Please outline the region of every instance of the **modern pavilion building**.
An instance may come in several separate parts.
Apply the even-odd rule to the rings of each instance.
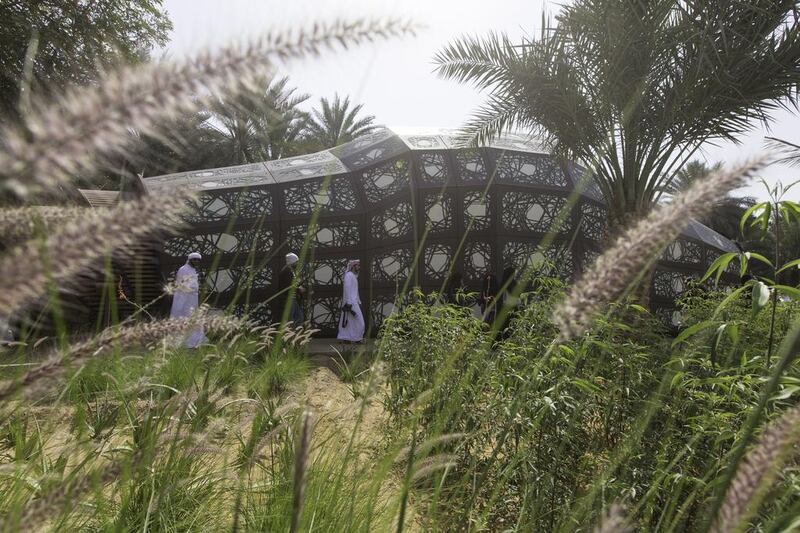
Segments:
[[[450,272],[459,272],[468,288],[478,290],[481,278],[488,270],[498,276],[507,265],[521,268],[546,259],[554,274],[566,280],[574,278],[598,254],[607,230],[605,204],[595,183],[583,183],[579,166],[560,166],[540,143],[522,135],[506,135],[476,150],[460,147],[453,131],[431,131],[402,135],[385,128],[346,144],[304,156],[224,168],[187,172],[142,179],[146,194],[169,194],[173,190],[196,189],[200,202],[187,217],[187,229],[164,241],[159,254],[162,281],[169,279],[191,251],[201,252],[209,304],[248,313],[257,320],[272,321],[270,299],[275,292],[274,284],[287,252],[293,251],[305,258],[306,272],[313,286],[308,319],[325,334],[334,333],[338,316],[342,272],[347,259],[361,258],[360,292],[365,313],[373,331],[390,312],[403,286],[417,286],[426,291],[440,290]],[[721,252],[735,250],[732,242],[695,221],[665,252],[652,279],[652,303],[667,315],[690,277],[699,276]],[[559,226],[559,212],[574,199],[574,205]]]

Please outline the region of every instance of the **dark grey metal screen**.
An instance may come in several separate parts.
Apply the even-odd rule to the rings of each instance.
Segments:
[[[304,271],[314,291],[306,308],[312,323],[326,334],[335,332],[341,288],[341,275],[347,259],[362,259],[360,287],[365,313],[373,331],[392,310],[397,295],[407,283],[427,291],[440,290],[450,272],[461,272],[468,288],[478,290],[480,278],[489,270],[498,276],[507,265],[521,268],[546,258],[555,268],[554,275],[570,280],[597,255],[607,230],[604,203],[594,183],[575,195],[576,202],[549,245],[540,249],[540,243],[550,233],[583,174],[577,166],[562,167],[534,139],[510,134],[479,149],[463,149],[448,130],[405,136],[385,128],[346,144],[323,152],[268,162],[148,178],[142,181],[149,194],[169,194],[173,188],[197,189],[200,202],[187,217],[187,230],[165,241],[161,255],[162,275],[168,280],[192,250],[202,253],[207,301],[218,307],[228,307],[266,322],[272,320],[272,307],[266,303],[275,291],[274,283],[286,252],[306,250]],[[682,292],[687,278],[701,273],[723,251],[732,250],[732,243],[696,222],[665,253],[653,278],[652,299],[667,316],[676,296]]]

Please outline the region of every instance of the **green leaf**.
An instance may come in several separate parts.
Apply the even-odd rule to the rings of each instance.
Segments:
[[[571,383],[585,392],[592,394],[598,394],[602,391],[598,386],[590,382],[583,379],[573,379]]]
[[[739,342],[739,325],[736,323],[732,323],[727,329],[729,338],[731,341],[733,350],[737,349]]]
[[[746,252],[745,256],[746,256],[748,260],[751,259],[755,259],[764,263],[773,268],[773,263],[763,255],[753,252]]]
[[[723,254],[712,263],[703,277],[698,281],[701,283],[708,279],[712,275],[717,272],[716,280],[715,283],[718,283],[723,271],[727,268],[728,264],[739,254],[736,252],[729,252],[724,254]]]
[[[800,289],[794,287],[783,285],[774,285],[772,288],[796,300],[800,300]]]
[[[716,318],[721,311],[732,301],[740,296],[747,288],[751,286],[751,283],[747,283],[749,284],[740,287],[733,291],[727,296],[717,306],[715,310],[714,314],[712,318]]]
[[[764,209],[769,205],[767,202],[763,202],[754,205],[747,209],[743,214],[740,220],[740,232],[744,235],[744,229],[747,222],[754,213],[759,210]]]
[[[797,267],[800,268],[800,259],[796,259],[794,260],[784,264],[781,268],[777,270],[777,274],[783,271],[793,267]]]
[[[690,337],[704,330],[708,329],[716,324],[716,322],[712,320],[708,320],[701,322],[697,323],[689,327],[684,330],[676,337],[671,346],[674,347],[688,339]]]
[[[723,323],[716,329],[711,347],[710,362],[711,360],[712,366],[716,361],[720,343],[723,335],[727,327],[727,323]]]

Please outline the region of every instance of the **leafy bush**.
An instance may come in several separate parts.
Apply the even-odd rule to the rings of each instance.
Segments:
[[[386,402],[397,426],[419,428],[418,442],[451,442],[434,450],[456,454],[455,466],[442,475],[432,496],[439,514],[433,517],[432,527],[513,524],[524,530],[549,530],[596,524],[601,511],[614,501],[628,502],[643,529],[695,529],[705,523],[719,473],[725,468],[750,410],[758,403],[765,372],[763,358],[770,323],[765,311],[753,321],[744,297],[725,300],[727,294],[707,293],[686,296],[681,307],[687,333],[673,343],[659,320],[637,305],[615,304],[580,340],[556,344],[557,330],[550,320],[553,306],[561,297],[563,286],[557,280],[541,280],[532,292],[523,295],[524,306],[516,312],[504,340],[491,345],[482,326],[466,309],[411,304],[387,321],[380,346],[390,369]],[[708,357],[717,327],[695,328],[715,315],[739,334],[716,345],[717,362]],[[782,336],[798,310],[797,303],[786,303],[778,310],[777,331]],[[764,516],[786,510],[793,488],[788,479],[775,490],[785,495],[783,509],[767,505]],[[796,391],[797,367],[787,375],[781,397],[788,398]],[[447,434],[464,434],[453,444]]]

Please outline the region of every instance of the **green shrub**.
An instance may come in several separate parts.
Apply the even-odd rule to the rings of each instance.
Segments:
[[[268,356],[262,363],[251,370],[254,374],[247,380],[247,390],[250,397],[270,398],[284,392],[288,385],[301,379],[307,375],[310,367],[308,358],[289,352],[284,355],[276,355]]]

